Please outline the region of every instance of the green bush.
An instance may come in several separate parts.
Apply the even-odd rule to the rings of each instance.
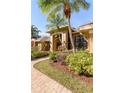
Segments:
[[[49,58],[52,60],[56,60],[57,56],[58,56],[56,52],[50,52],[49,54]]]
[[[85,70],[84,73],[85,74],[87,75],[88,72],[88,76],[92,76],[93,74],[93,65],[87,65],[89,66],[85,66],[84,69]]]
[[[31,48],[31,52],[34,52],[39,51],[39,47],[37,46]]]
[[[37,47],[33,47],[35,48],[32,48],[31,53],[31,59],[33,60],[34,59],[43,57],[48,56],[48,53],[47,52],[39,51]]]
[[[94,75],[93,74],[93,67],[92,69],[93,61],[93,57],[92,53],[90,53],[87,51],[78,51],[80,52],[73,53],[67,56],[66,59],[67,64],[70,68],[70,69],[75,71],[76,73],[80,74],[84,74],[90,76]]]

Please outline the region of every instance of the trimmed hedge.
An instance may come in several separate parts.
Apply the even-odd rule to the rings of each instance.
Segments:
[[[39,51],[37,47],[33,47],[35,48],[32,48],[31,53],[31,58],[32,60],[35,59],[44,57],[49,55],[47,52]]]

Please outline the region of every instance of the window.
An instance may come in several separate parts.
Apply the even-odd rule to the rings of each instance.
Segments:
[[[82,35],[78,35],[78,37],[77,35],[75,40],[76,48],[77,49],[86,49],[87,47],[87,41],[84,39]]]

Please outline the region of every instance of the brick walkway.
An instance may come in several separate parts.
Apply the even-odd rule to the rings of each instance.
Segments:
[[[43,74],[34,68],[33,67],[34,64],[38,62],[49,58],[42,58],[44,59],[40,59],[33,61],[32,62],[32,93],[72,93],[72,92],[63,86],[61,85],[57,82]]]

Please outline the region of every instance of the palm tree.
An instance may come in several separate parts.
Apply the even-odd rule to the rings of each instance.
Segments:
[[[42,32],[39,30],[38,29],[35,25],[31,25],[31,38],[35,38],[36,39],[40,37],[39,34],[39,32]]]
[[[75,50],[74,41],[72,37],[71,22],[70,24],[71,13],[74,12],[79,12],[80,8],[87,9],[89,8],[89,4],[84,0],[39,0],[39,2],[38,2],[40,9],[41,7],[42,12],[46,14],[47,12],[48,14],[48,19],[50,15],[51,16],[54,15],[54,14],[59,12],[65,15],[68,20],[68,23],[69,27],[68,25],[70,40],[72,45],[73,53]]]

